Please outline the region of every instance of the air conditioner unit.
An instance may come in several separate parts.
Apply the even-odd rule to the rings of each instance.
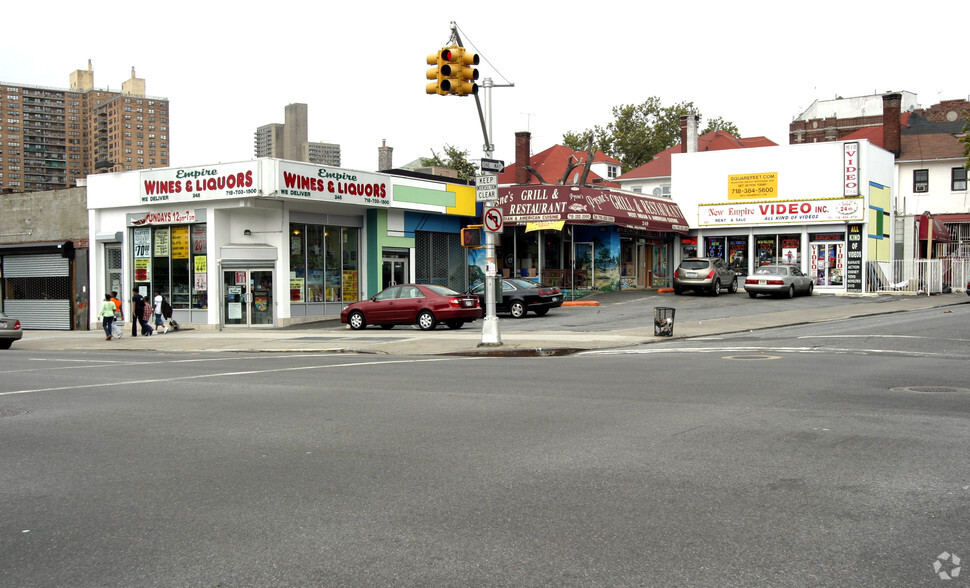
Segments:
[[[928,192],[928,185],[916,185],[915,188],[915,192]]]

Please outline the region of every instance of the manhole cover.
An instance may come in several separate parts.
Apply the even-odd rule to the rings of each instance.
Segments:
[[[970,393],[970,389],[966,388],[947,387],[939,386],[910,386],[908,387],[897,387],[891,388],[892,391],[925,394],[959,394]]]
[[[8,417],[19,416],[27,413],[27,410],[9,407],[0,407],[0,418],[4,417]]]

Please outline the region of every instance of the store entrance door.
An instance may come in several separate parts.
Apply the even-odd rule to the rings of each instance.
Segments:
[[[844,242],[827,242],[825,243],[811,243],[811,276],[815,281],[816,286],[822,287],[831,286],[841,287],[844,283],[844,272],[845,268],[844,257]]]
[[[395,285],[407,283],[408,279],[408,260],[406,257],[386,256],[382,260],[382,275],[381,288],[383,289]]]
[[[595,253],[594,243],[590,242],[574,242],[573,249],[574,276],[573,279],[574,287],[579,288],[592,289],[595,285],[594,267]]]
[[[234,269],[224,270],[222,322],[224,326],[274,326],[273,270],[269,268],[253,268],[251,269]]]

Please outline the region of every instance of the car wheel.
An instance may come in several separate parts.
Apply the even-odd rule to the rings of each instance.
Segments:
[[[674,287],[674,294],[677,295],[682,295],[683,293],[683,289],[679,287]]]
[[[421,330],[433,330],[437,325],[437,321],[432,312],[428,310],[423,310],[418,314],[417,323]]]
[[[734,277],[731,284],[729,288],[729,292],[733,294],[737,292],[738,290],[738,282],[737,277]]]
[[[451,329],[459,329],[464,325],[464,321],[460,320],[449,320],[451,321],[446,321],[446,325]]]
[[[544,316],[548,313],[549,309],[547,308],[542,308],[538,309],[534,309],[533,312],[538,316]]]
[[[13,341],[8,339],[4,340],[0,340],[0,349],[9,349],[11,346]]]
[[[719,280],[715,279],[711,292],[713,296],[719,296],[721,291],[721,284]]]
[[[365,318],[362,312],[358,311],[353,311],[348,318],[348,324],[350,325],[351,329],[358,330],[365,328],[367,323]]]
[[[381,324],[380,327],[381,329],[388,330],[393,329],[395,325],[391,324]]]
[[[752,291],[749,291],[747,292],[750,298],[755,298],[757,297],[757,293]]]
[[[790,299],[794,297],[794,292],[795,290],[794,285],[791,285],[788,290],[787,293],[787,298],[789,298]]]
[[[522,301],[512,301],[509,308],[511,316],[516,319],[524,317],[527,313],[525,305]]]
[[[814,282],[809,282],[809,285],[807,291],[807,295],[812,297],[813,293],[814,287]]]

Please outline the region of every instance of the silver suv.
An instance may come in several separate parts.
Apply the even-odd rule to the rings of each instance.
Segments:
[[[729,292],[734,293],[738,291],[738,280],[737,275],[721,258],[685,258],[674,272],[673,281],[673,287],[675,295],[680,295],[686,290],[700,291],[705,290],[710,291],[714,296],[718,296],[725,287]]]

